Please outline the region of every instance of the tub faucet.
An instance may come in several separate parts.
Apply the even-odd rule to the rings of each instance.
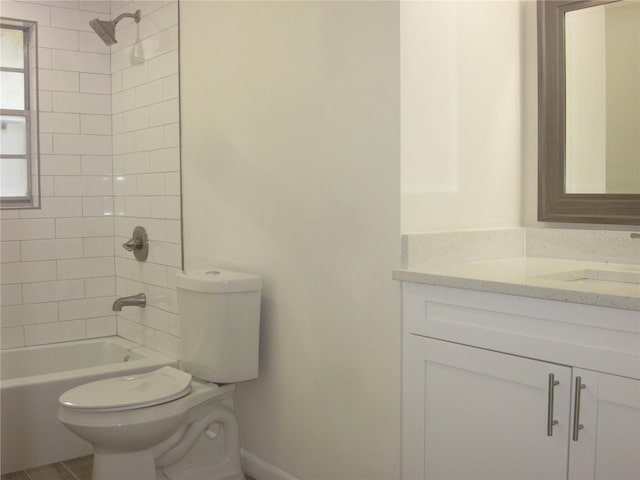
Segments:
[[[144,293],[140,293],[135,295],[124,297],[119,298],[114,301],[112,308],[113,311],[121,311],[123,306],[136,306],[144,308],[146,307],[146,297]]]

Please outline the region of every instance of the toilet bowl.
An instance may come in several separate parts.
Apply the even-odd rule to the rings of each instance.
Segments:
[[[95,449],[92,480],[245,480],[240,465],[240,440],[238,424],[230,404],[235,387],[233,383],[218,385],[222,383],[248,380],[257,376],[257,354],[250,350],[257,347],[261,282],[257,276],[216,270],[177,274],[178,297],[181,314],[185,371],[170,367],[163,367],[153,372],[96,381],[79,386],[65,392],[59,399],[58,420],[72,432],[91,443]],[[220,342],[233,344],[237,349],[229,350],[228,345],[218,348]],[[191,377],[190,369],[198,378]]]
[[[137,479],[142,480],[169,479],[245,479],[240,468],[238,427],[233,411],[222,402],[233,395],[234,385],[220,386],[197,381],[187,374],[171,367],[164,367],[154,372],[91,382],[65,392],[60,398],[59,420],[74,433],[93,444],[95,450],[93,480]],[[212,441],[206,430],[213,424],[222,424],[225,436],[222,456],[211,462],[212,453],[206,450],[202,458],[194,458],[193,453],[188,462],[176,463],[184,458],[197,441],[205,443]],[[169,476],[162,469],[171,465]],[[180,383],[174,379],[184,375]],[[107,395],[100,400],[100,393]],[[195,476],[194,467],[200,475]]]

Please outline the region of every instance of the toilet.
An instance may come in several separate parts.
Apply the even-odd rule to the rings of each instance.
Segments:
[[[59,397],[58,420],[70,430],[94,446],[93,480],[245,480],[240,464],[240,441],[238,424],[234,412],[230,406],[236,382],[254,379],[258,376],[258,350],[260,307],[262,283],[260,277],[250,274],[213,269],[177,273],[176,284],[181,323],[184,371],[167,366],[151,372],[90,382],[67,391]]]

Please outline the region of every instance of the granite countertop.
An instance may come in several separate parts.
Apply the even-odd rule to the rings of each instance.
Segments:
[[[438,266],[415,266],[405,269],[393,270],[393,276],[395,280],[513,295],[640,311],[640,266],[633,264],[620,264],[534,257],[510,258],[464,262],[452,265]]]

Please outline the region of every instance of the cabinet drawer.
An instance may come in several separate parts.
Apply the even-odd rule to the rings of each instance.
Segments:
[[[578,366],[588,369],[640,379],[640,313],[633,311],[507,295],[403,282],[403,328],[405,332],[553,362]]]

